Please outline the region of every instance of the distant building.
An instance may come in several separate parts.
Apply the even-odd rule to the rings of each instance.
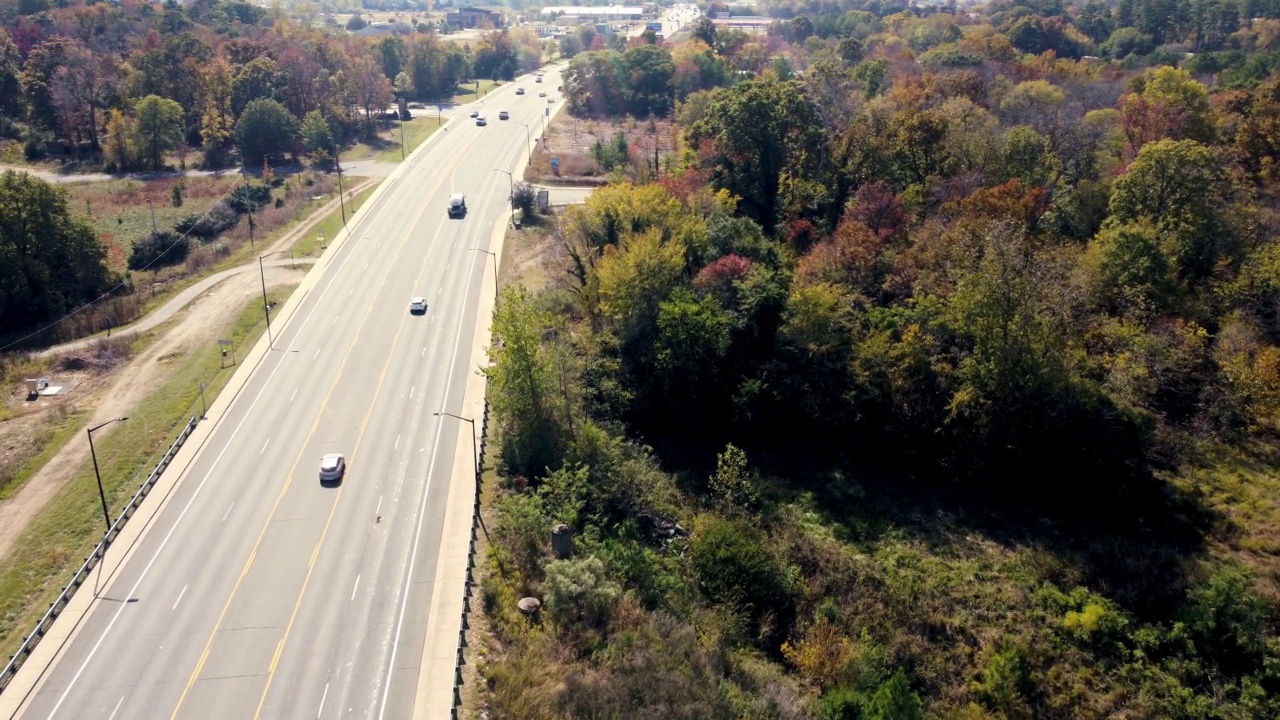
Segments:
[[[449,27],[455,29],[471,29],[482,27],[499,28],[503,27],[503,17],[500,13],[479,8],[469,7],[462,7],[455,11],[447,12],[446,21]]]
[[[640,20],[647,14],[642,6],[556,6],[542,8],[540,14],[542,18],[564,17],[576,19],[580,22],[615,21],[624,20]]]

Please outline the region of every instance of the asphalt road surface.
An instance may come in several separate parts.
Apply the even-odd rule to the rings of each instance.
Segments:
[[[514,170],[530,135],[536,136],[550,104],[536,92],[545,89],[559,103],[559,74],[548,70],[543,84],[521,79],[485,97],[489,126],[459,118],[369,208],[289,321],[275,330],[274,349],[249,380],[161,513],[31,698],[23,718],[409,718],[412,714],[455,446],[467,424],[432,413],[459,409],[477,326],[476,308],[483,274],[494,270],[491,259],[474,248],[487,248],[495,226],[507,216],[508,178],[495,169]],[[319,458],[330,451],[347,455],[347,478],[336,488],[318,483]],[[445,201],[451,192],[466,192],[469,211],[464,219],[448,219]],[[426,316],[409,315],[408,300],[418,294],[429,300]],[[498,105],[511,112],[511,121],[497,120]]]

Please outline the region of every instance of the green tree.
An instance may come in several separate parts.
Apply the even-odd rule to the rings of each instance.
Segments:
[[[330,127],[327,121],[319,110],[313,110],[308,113],[303,120],[301,127],[301,135],[303,146],[315,166],[326,169],[333,163],[333,140]]]
[[[13,42],[9,34],[4,29],[0,29],[0,117],[16,118],[20,114],[22,98],[20,78],[22,69],[22,59],[17,47]]]
[[[749,468],[746,453],[741,449],[730,444],[717,457],[716,470],[710,481],[710,489],[716,500],[725,509],[731,513],[744,511],[749,512],[753,511],[758,501],[758,494],[755,483]]]
[[[691,147],[700,147],[704,140],[710,140],[715,152],[707,159],[713,184],[741,198],[740,210],[770,233],[774,230],[779,214],[778,198],[784,173],[797,178],[812,177],[825,139],[815,106],[797,81],[750,80],[730,87],[715,89],[705,115],[687,131]]]
[[[230,108],[233,116],[239,118],[251,102],[262,99],[282,100],[284,95],[285,78],[276,62],[266,55],[254,59],[243,66],[235,75],[231,85]]]
[[[672,106],[672,81],[675,71],[675,65],[670,51],[663,47],[652,45],[638,45],[627,50],[624,57],[629,73],[627,80],[629,107],[632,115],[643,116],[652,114],[665,115]]]
[[[490,384],[490,401],[498,429],[504,439],[502,446],[502,461],[508,472],[529,477],[538,477],[560,465],[562,437],[559,422],[562,415],[555,392],[556,384],[553,380],[554,363],[551,350],[543,344],[544,333],[554,325],[552,315],[535,307],[524,287],[506,289],[493,318],[494,341],[488,352],[492,364],[483,370]]]
[[[764,533],[748,523],[706,517],[696,525],[690,549],[690,558],[699,589],[710,600],[743,612],[756,624],[770,614],[777,621],[791,613],[791,593],[788,575],[778,560],[770,551]]]
[[[681,279],[685,264],[685,247],[677,240],[664,241],[660,232],[655,229],[625,239],[616,247],[605,253],[596,267],[602,311],[618,327],[624,340],[633,339],[654,326],[657,319],[660,304]]]
[[[294,150],[299,130],[298,120],[278,101],[270,99],[260,99],[249,103],[237,122],[235,131],[244,164],[261,164],[264,160],[275,162],[282,158],[285,152]]]
[[[107,289],[110,279],[105,260],[106,254],[91,225],[69,211],[66,191],[23,172],[6,171],[0,178],[0,332],[7,333],[30,330],[98,297]]]
[[[893,676],[878,687],[866,704],[863,715],[864,720],[923,720],[924,716],[923,709],[918,695],[911,689],[909,681],[902,670],[898,670]]]
[[[232,99],[233,77],[230,66],[223,58],[217,58],[200,73],[200,97],[199,104],[201,137],[204,150],[204,165],[209,168],[219,168],[223,163],[226,150],[232,139],[234,120],[232,112]]]
[[[182,108],[177,102],[154,95],[149,95],[136,101],[134,105],[135,119],[132,129],[132,139],[136,152],[136,156],[151,170],[161,169],[164,165],[165,155],[173,149],[182,136],[184,112]]]
[[[1158,232],[1148,223],[1115,224],[1104,229],[1090,242],[1086,262],[1094,272],[1093,281],[1096,296],[1102,305],[1113,311],[1134,312],[1141,316],[1159,314],[1166,309],[1174,291],[1174,283],[1169,261],[1160,246]]]
[[[1163,248],[1181,279],[1202,278],[1214,270],[1225,248],[1229,247],[1224,215],[1225,195],[1229,187],[1223,164],[1208,147],[1191,140],[1166,140],[1145,144],[1125,175],[1115,182],[1109,206],[1111,221],[1121,223],[1152,222],[1161,234]]]

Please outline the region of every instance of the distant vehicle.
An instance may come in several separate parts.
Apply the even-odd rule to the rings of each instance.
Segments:
[[[482,115],[481,115],[476,118],[475,123],[478,126],[486,126],[487,122],[486,118]]]
[[[535,83],[541,83],[544,81],[543,80],[542,76],[537,76],[535,79]]]
[[[539,93],[538,97],[546,97],[546,92],[544,91],[540,92]]]
[[[455,193],[450,196],[447,208],[447,213],[450,218],[465,216],[467,211],[465,194]]]
[[[523,87],[518,87],[516,90],[516,94],[519,95],[524,95],[525,91]]]
[[[498,116],[499,120],[509,120],[509,112],[505,111],[500,111]]]
[[[553,97],[548,97],[547,100],[548,104],[550,104],[555,102],[555,98]]]
[[[427,302],[425,298],[421,297],[415,297],[411,299],[409,307],[411,314],[425,314],[427,311]]]
[[[470,114],[470,118],[475,118],[479,117],[479,111],[477,110],[473,110]]]
[[[319,471],[319,478],[322,483],[334,483],[339,482],[344,478],[346,468],[345,459],[342,454],[335,453],[323,455]]]

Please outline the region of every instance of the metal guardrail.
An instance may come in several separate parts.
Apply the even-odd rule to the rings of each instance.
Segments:
[[[0,673],[0,694],[6,689],[15,675],[77,591],[105,555],[106,551],[153,487],[197,425],[199,420],[193,416],[170,446],[160,461],[135,493],[89,557],[85,561],[36,625],[32,633],[24,638],[22,644]]]
[[[473,574],[476,555],[477,531],[481,526],[480,508],[481,504],[482,472],[487,445],[489,412],[489,406],[486,399],[483,411],[475,480],[476,489],[469,543],[466,577],[464,584],[462,614],[455,664],[455,673],[452,703],[450,714],[451,720],[459,720],[462,702],[461,691],[463,683],[463,667],[465,663],[464,651],[467,646],[466,635],[469,628],[468,617],[471,611],[471,601],[472,589],[475,584]]]

